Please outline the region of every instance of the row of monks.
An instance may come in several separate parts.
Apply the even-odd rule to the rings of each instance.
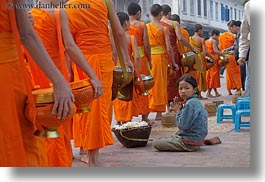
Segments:
[[[29,12],[33,27],[40,40],[54,64],[68,82],[73,82],[84,79],[89,78],[92,85],[99,93],[90,105],[91,112],[78,114],[64,122],[59,129],[60,137],[55,139],[40,138],[33,135],[36,127],[33,123],[27,120],[24,113],[28,86],[31,90],[37,87],[43,89],[51,87],[51,81],[43,71],[35,64],[37,57],[32,58],[32,52],[20,44],[25,54],[20,55],[17,44],[22,40],[15,36],[16,22],[18,18],[15,14],[22,10],[11,9],[16,11],[12,15],[6,5],[9,1],[1,0],[0,12],[3,19],[0,23],[0,60],[1,85],[7,86],[0,91],[3,103],[0,107],[1,116],[0,142],[3,147],[0,148],[0,166],[38,166],[61,167],[71,167],[73,158],[71,140],[73,139],[75,147],[80,147],[80,160],[91,166],[100,165],[98,158],[100,148],[114,144],[113,136],[111,131],[112,111],[114,107],[115,120],[122,122],[128,122],[135,116],[142,115],[142,120],[149,121],[148,116],[149,112],[157,112],[156,119],[161,119],[162,113],[166,111],[166,106],[178,93],[176,82],[186,71],[180,64],[180,59],[183,52],[179,46],[180,41],[186,47],[184,51],[202,52],[215,59],[211,42],[205,44],[200,27],[191,38],[180,25],[179,21],[171,21],[171,7],[154,4],[151,8],[152,22],[146,24],[141,21],[141,7],[137,4],[133,3],[128,6],[129,21],[122,21],[122,16],[116,14],[113,4],[110,0],[70,0],[66,3],[71,5],[78,4],[89,4],[89,8],[77,9],[73,8],[61,9],[46,9],[34,8]],[[134,70],[140,70],[140,74],[153,76],[155,83],[148,96],[139,95],[134,88],[133,101],[125,102],[117,99],[111,100],[112,93],[113,73],[116,62],[116,52],[115,41],[119,43],[122,55],[127,66]],[[227,89],[238,89],[238,79],[235,73],[239,67],[232,61],[234,58],[232,54],[227,69],[227,73],[232,72],[228,76]],[[199,72],[197,70],[186,73],[196,77],[199,84],[199,91],[207,90],[206,77],[206,68]],[[232,45],[234,40],[234,35],[228,31],[220,40],[220,50],[224,49]],[[215,78],[209,79],[210,88],[220,88],[220,80]],[[217,71],[219,76],[219,67],[213,66],[211,75],[215,75]],[[168,70],[173,68],[177,71],[172,76],[168,76]],[[48,0],[39,0],[43,3],[56,3],[56,1]],[[27,60],[21,64],[18,60]],[[23,79],[32,81],[26,83]],[[204,58],[201,65],[205,65]],[[25,68],[17,70],[20,66]],[[109,28],[108,19],[111,25]]]

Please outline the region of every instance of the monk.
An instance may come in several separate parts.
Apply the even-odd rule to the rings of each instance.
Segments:
[[[183,37],[183,39],[185,39],[189,45],[189,32],[183,27],[179,26],[180,29],[180,32]],[[178,22],[178,23],[180,26],[180,19],[179,15],[175,14],[172,14],[171,16],[171,20],[174,21]],[[180,45],[179,46],[179,41],[178,39],[176,40],[177,44],[178,51],[181,57],[183,54],[183,50],[182,52]],[[189,47],[184,45],[184,49],[185,53],[191,51],[191,49]]]
[[[79,131],[81,141],[79,141],[79,145],[84,151],[83,155],[81,155],[81,161],[87,162],[89,166],[94,166],[99,165],[98,157],[99,149],[114,143],[111,128],[111,116],[110,112],[112,106],[111,102],[113,73],[114,67],[114,63],[112,59],[112,54],[111,45],[108,28],[108,19],[111,23],[111,28],[115,37],[119,37],[114,41],[117,41],[121,48],[121,53],[124,58],[126,66],[134,72],[134,66],[130,59],[128,48],[127,38],[123,29],[115,12],[115,9],[112,1],[106,0],[71,0],[67,2],[70,7],[72,4],[78,5],[89,4],[90,8],[83,8],[79,9],[73,8],[67,8],[66,10],[69,20],[71,32],[75,41],[96,73],[103,85],[104,92],[99,98],[94,100],[91,105],[91,112],[80,115],[80,120],[83,124],[83,127]]]
[[[148,75],[152,74],[150,73],[151,63],[151,50],[149,41],[148,36],[147,28],[145,23],[141,21],[141,14],[142,10],[139,4],[135,3],[130,3],[127,8],[130,21],[130,25],[129,29],[127,33],[134,36],[137,42],[138,47],[138,51],[141,59],[140,68],[140,74]],[[144,121],[151,122],[148,118],[149,110],[149,101],[148,96],[146,96],[138,95],[139,112],[142,116],[142,121]]]
[[[130,122],[134,116],[138,117],[139,113],[138,95],[136,89],[133,85],[133,96],[132,101],[123,101],[119,99],[115,99],[113,102],[115,118],[116,119],[118,123],[123,123]],[[130,57],[131,55],[131,60],[133,60],[135,67],[134,79],[135,78],[136,78],[140,75],[138,75],[140,68],[140,57],[139,55],[137,43],[135,37],[131,35],[127,34],[126,34],[128,42],[128,50]],[[118,12],[117,15],[123,28],[125,32],[129,29],[130,25],[129,21],[129,17],[126,13],[122,12]]]
[[[212,89],[213,89],[215,93],[215,97],[218,97],[222,95],[217,91],[218,90],[216,89],[221,87],[220,80],[220,66],[218,63],[219,56],[223,55],[222,54],[218,47],[218,40],[220,33],[218,30],[213,30],[211,33],[211,37],[207,40],[205,41],[206,49],[215,59],[214,58],[215,63],[213,67],[210,68],[207,72],[206,78],[208,90],[207,92],[207,96],[208,98],[212,98],[214,97],[211,93]]]
[[[198,98],[201,99],[206,99],[208,98],[204,98],[201,94],[202,91],[207,91],[206,76],[206,63],[205,56],[209,56],[213,61],[214,59],[207,51],[205,47],[205,41],[203,37],[202,38],[203,33],[203,29],[202,25],[198,24],[196,24],[195,27],[195,31],[194,35],[190,37],[190,44],[198,50],[200,51],[199,55],[199,59],[197,59],[196,64],[196,69],[198,70],[194,70],[189,73],[190,74],[196,78],[198,83]]]
[[[179,68],[175,61],[174,54],[170,41],[169,34],[169,30],[161,25],[160,21],[163,15],[163,10],[161,5],[157,4],[153,4],[151,7],[152,22],[147,24],[148,35],[151,48],[152,60],[152,72],[154,79],[154,87],[150,90],[149,101],[149,109],[153,112],[157,112],[155,120],[161,120],[162,116],[162,112],[166,112],[166,106],[168,101],[167,96],[167,74],[168,64],[170,63],[174,69],[178,70]]]
[[[79,68],[83,69],[90,79],[90,81],[95,90],[95,98],[99,97],[102,93],[102,85],[96,75],[92,68],[90,67],[81,51],[75,43],[73,39],[69,28],[67,15],[64,9],[47,9],[35,8],[30,11],[30,13],[34,20],[34,28],[52,59],[55,64],[65,77],[68,81],[68,77],[73,77],[68,75],[67,64],[66,65],[65,53],[70,56],[68,57],[79,66]],[[72,150],[70,141],[71,139],[71,126],[72,118],[71,118],[64,122],[62,126],[58,128],[59,134],[60,132],[60,137],[55,139],[45,139],[44,141],[46,145],[47,154],[48,158],[48,163],[50,167],[72,167]],[[29,60],[32,70],[33,76],[40,86],[40,88],[47,88],[44,83],[49,83],[48,77],[39,74],[40,70],[34,66],[34,62],[30,58]],[[43,0],[38,1],[43,4],[52,2],[55,4],[59,4],[59,1]]]
[[[237,65],[234,55],[228,55],[229,61],[229,62],[226,67],[226,84],[228,92],[229,95],[233,95],[232,94],[231,90],[236,90],[240,95],[242,86],[240,73],[240,69],[239,65]],[[237,24],[236,21],[232,20],[227,24],[228,28],[228,31],[223,33],[219,36],[219,40],[220,50],[222,51],[232,46],[234,43],[236,36],[235,36],[239,30],[239,27],[235,25]]]
[[[177,40],[181,41],[185,45],[187,45],[190,49],[194,49],[192,47],[186,39],[184,39],[180,31],[180,27],[178,22],[174,21],[171,20],[171,7],[168,5],[164,4],[163,6],[162,4],[163,12],[163,16],[161,20],[161,23],[163,26],[168,28],[170,33],[170,43],[172,47],[174,54],[175,61],[179,66],[180,64],[180,54],[177,48]],[[168,86],[167,90],[168,96],[168,106],[173,100],[173,98],[178,97],[179,99],[180,100],[177,84],[177,80],[182,76],[181,69],[180,69],[176,71],[176,73],[172,76],[168,75]]]
[[[0,12],[2,19],[0,23],[0,72],[3,76],[0,76],[1,91],[0,121],[1,125],[0,138],[1,145],[0,150],[1,155],[0,160],[0,166],[16,167],[45,166],[42,162],[44,157],[39,149],[40,145],[33,134],[35,127],[33,123],[27,119],[24,113],[25,107],[27,102],[32,102],[31,87],[31,80],[25,67],[25,64],[21,48],[21,42],[25,46],[37,63],[52,82],[54,87],[54,94],[55,104],[52,112],[57,115],[57,119],[63,119],[69,116],[73,111],[72,103],[74,99],[70,86],[53,63],[40,40],[34,31],[28,17],[26,10],[19,8],[15,8],[14,3],[26,4],[25,0],[16,0],[12,1],[2,0],[0,6]]]

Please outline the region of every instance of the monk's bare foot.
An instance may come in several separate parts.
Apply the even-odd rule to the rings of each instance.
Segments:
[[[218,93],[217,94],[216,92],[215,97],[220,97],[222,95]]]
[[[156,120],[162,120],[162,113],[161,112],[157,112],[155,119]]]
[[[88,157],[89,159],[88,155],[80,155],[80,161],[85,163],[89,164],[89,160]]]
[[[216,97],[211,94],[207,94],[207,97],[210,98],[214,98]]]
[[[229,93],[227,94],[232,95],[232,92],[230,91],[227,92]]]
[[[206,145],[210,145],[221,144],[221,141],[219,137],[217,136],[209,139],[205,139],[204,145],[205,144]]]

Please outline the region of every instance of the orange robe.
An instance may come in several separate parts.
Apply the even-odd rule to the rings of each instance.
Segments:
[[[24,112],[27,99],[31,97],[30,92],[27,88],[31,89],[31,81],[25,66],[25,64],[21,48],[18,31],[16,25],[16,20],[14,10],[6,8],[7,0],[4,0],[0,5],[0,17],[1,15],[0,28],[0,82],[1,86],[0,93],[1,97],[0,114],[0,121],[1,125],[0,134],[0,166],[19,167],[28,166],[44,166],[40,149],[41,145],[33,134],[35,130],[34,124],[30,121],[26,119]]]
[[[165,112],[166,110],[166,105],[168,100],[167,97],[167,72],[169,60],[168,61],[168,56],[166,51],[165,38],[166,27],[165,26],[163,30],[161,30],[151,23],[147,24],[147,29],[151,48],[152,66],[152,72],[154,80],[154,85],[152,89],[150,90],[149,101],[149,107],[150,111],[155,112]]]
[[[140,74],[149,75],[148,66],[148,62],[146,54],[145,55],[144,44],[143,36],[144,30],[144,22],[141,22],[141,28],[132,25],[131,24],[129,29],[127,32],[128,34],[133,35],[136,39],[140,56],[141,57],[140,70]],[[148,113],[149,113],[149,101],[148,96],[144,96],[138,95],[139,113],[140,114],[144,115]]]
[[[206,77],[206,62],[204,56],[202,45],[202,42],[198,42],[197,40],[192,37],[190,37],[190,44],[198,50],[200,51],[199,55],[200,55],[198,60],[195,65],[196,70],[197,69],[197,65],[199,64],[201,68],[201,70],[192,71],[189,73],[190,75],[195,77],[197,81],[198,85],[198,90],[201,91],[205,91],[207,90]]]
[[[111,124],[112,120],[110,111],[112,106],[111,102],[114,65],[112,58],[112,53],[110,39],[108,29],[108,10],[104,1],[80,0],[79,1],[71,0],[66,3],[73,4],[90,4],[90,9],[83,8],[79,9],[69,8],[66,9],[69,19],[71,31],[75,41],[85,56],[87,60],[99,78],[103,85],[104,92],[98,99],[94,99],[91,104],[91,112],[81,114],[78,121],[74,121],[74,125],[78,125],[74,129],[74,138],[75,146],[83,147],[86,150],[95,150],[110,145],[114,144],[111,128]],[[79,138],[79,142],[75,140]]]
[[[42,9],[37,8],[31,10],[31,15],[34,19],[34,29],[40,38],[48,53],[57,67],[65,77],[67,81],[67,74],[66,63],[64,57],[60,56],[60,49],[58,41],[56,23],[55,18],[46,11]],[[60,137],[55,139],[43,139],[42,141],[45,143],[48,161],[48,166],[53,167],[72,167],[72,154],[71,141],[71,136],[69,131],[71,126],[71,119],[64,122],[58,129],[59,134],[60,132]],[[47,76],[43,74],[39,67],[35,63],[29,55],[28,60],[32,71],[33,79],[35,84],[40,86],[40,88],[50,88],[50,82]]]
[[[209,39],[205,41],[206,49],[209,53],[210,54],[215,58],[215,62],[216,62],[213,67],[210,68],[207,72],[206,79],[208,88],[220,88],[221,84],[220,83],[220,65],[218,64],[218,60],[219,56],[214,52],[213,45],[212,41]]]
[[[189,33],[185,28],[181,27],[180,28],[181,33],[188,42],[189,40]],[[180,54],[180,59],[181,59],[183,54],[183,50],[182,50],[178,39],[176,39],[177,47],[178,50]],[[184,74],[188,69],[189,68],[183,67],[180,65],[181,73]],[[185,53],[190,51],[191,50],[187,47],[183,45],[184,49],[184,51]],[[196,76],[195,79],[197,76],[196,74]]]
[[[115,99],[113,102],[115,118],[118,121],[127,122],[132,120],[133,116],[137,116],[136,117],[140,114],[139,113],[138,96],[137,91],[134,86],[133,89],[133,96],[132,101],[123,101],[119,99]],[[136,63],[133,57],[133,50],[134,44],[132,44],[133,40],[134,42],[135,40],[134,36],[130,36],[130,40],[128,40],[128,51],[131,58],[131,60],[133,60],[135,70],[136,68]],[[138,75],[134,75],[135,78]]]
[[[227,90],[237,89],[241,89],[242,87],[240,72],[240,68],[239,65],[237,65],[234,55],[229,55],[229,62],[226,66],[226,80]],[[225,32],[219,36],[219,40],[220,50],[224,50],[224,49],[228,48],[234,44],[235,39],[235,35],[229,32]]]
[[[181,99],[179,95],[177,84],[178,79],[182,76],[181,71],[181,69],[180,69],[176,71],[176,75],[172,77],[173,76],[169,76],[168,79],[168,83],[167,90],[168,100],[169,102],[173,101],[173,98],[177,96],[180,100]],[[173,26],[166,23],[162,21],[160,22],[163,26],[168,28],[170,33],[170,41],[174,54],[175,61],[180,67],[180,54],[177,47],[177,38],[174,27]]]

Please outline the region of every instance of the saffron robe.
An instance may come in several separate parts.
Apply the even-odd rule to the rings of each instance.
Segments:
[[[30,11],[31,15],[34,19],[34,29],[40,38],[49,55],[53,61],[56,66],[64,76],[67,81],[67,73],[66,62],[64,57],[60,56],[60,49],[64,50],[63,45],[59,46],[57,32],[57,23],[61,23],[55,21],[55,17],[51,15],[51,14],[44,10],[39,8],[35,8]],[[63,123],[58,129],[60,136],[59,138],[51,139],[41,139],[45,143],[48,162],[48,166],[53,167],[72,167],[72,154],[71,141],[71,136],[69,132],[71,125],[71,118],[63,122]],[[28,59],[32,74],[35,85],[41,88],[49,88],[51,84],[48,78],[35,63],[32,57],[28,56]]]
[[[167,28],[165,26],[163,30],[161,30],[156,26],[152,23],[148,23],[147,26],[148,35],[151,48],[152,68],[152,73],[154,80],[154,85],[152,89],[150,90],[149,101],[149,107],[150,111],[155,112],[165,112],[166,110],[166,105],[168,100],[167,97],[167,72],[169,60],[168,61],[168,56],[166,51],[165,34]]]
[[[234,55],[228,55],[229,59],[229,63],[226,66],[226,82],[227,90],[237,89],[241,89],[242,87],[240,72],[240,68],[239,65],[237,65]],[[224,50],[224,49],[228,48],[234,44],[235,39],[235,35],[229,32],[225,32],[219,36],[219,40],[220,50]]]
[[[143,38],[144,34],[144,22],[141,22],[141,27],[138,27],[134,25],[130,25],[130,27],[127,33],[134,36],[137,42],[138,50],[141,58],[140,69],[140,74],[149,75],[149,69],[147,64],[149,64],[147,58],[146,53],[144,47],[144,42]],[[140,114],[144,115],[148,113],[149,113],[149,101],[148,96],[144,96],[138,95],[138,99],[139,109],[138,108],[139,114]]]
[[[218,63],[219,56],[215,53],[213,48],[213,44],[212,40],[209,39],[205,41],[206,49],[210,55],[214,58],[215,58],[215,62],[214,66],[210,68],[207,72],[206,79],[208,88],[219,88],[221,87],[220,80],[220,65]]]
[[[168,79],[167,91],[168,99],[169,103],[171,100],[172,102],[174,97],[178,97],[180,101],[181,99],[179,95],[177,84],[178,79],[182,76],[181,69],[177,70],[176,72],[176,75],[174,76],[169,76]],[[178,64],[179,68],[180,68],[180,54],[177,47],[177,38],[174,27],[173,26],[166,23],[162,21],[159,22],[163,25],[163,26],[168,28],[170,33],[170,41],[174,54],[174,56],[176,64]]]
[[[66,9],[69,18],[70,28],[75,41],[85,56],[88,62],[93,69],[103,85],[104,92],[99,98],[92,101],[90,108],[92,112],[80,114],[78,117],[78,121],[74,121],[73,125],[78,125],[74,129],[74,138],[75,146],[81,147],[85,150],[95,150],[114,143],[111,128],[112,117],[111,119],[112,103],[111,99],[112,93],[112,83],[113,79],[114,63],[112,59],[112,54],[108,26],[108,11],[107,6],[104,1],[84,0],[69,0],[67,4],[90,4],[90,8],[83,8],[79,9],[71,8]],[[80,141],[76,141],[77,138]]]
[[[133,85],[133,94],[132,101],[123,101],[119,99],[116,98],[113,102],[113,103],[115,118],[117,121],[126,122],[131,121],[134,115],[135,116],[137,117],[139,114],[138,96],[136,88]],[[137,69],[136,62],[133,56],[133,50],[134,46],[133,41],[135,41],[135,40],[134,36],[129,36],[130,38],[130,40],[128,40],[128,51],[131,58],[131,60],[133,60],[134,65],[134,69]],[[133,77],[137,77],[136,73]]]
[[[31,88],[31,82],[24,60],[21,48],[21,43],[19,39],[19,34],[16,25],[16,19],[14,9],[6,9],[7,0],[3,0],[0,5],[0,14],[1,18],[0,25],[0,82],[2,86],[0,90],[1,99],[0,112],[0,122],[2,126],[0,130],[0,145],[1,143],[0,152],[0,166],[13,167],[29,167],[44,166],[42,155],[40,148],[43,147],[41,144],[33,134],[35,130],[34,124],[26,118],[24,112],[27,100],[30,96],[27,88]]]
[[[206,77],[206,62],[204,56],[202,45],[203,42],[199,42],[195,39],[192,37],[190,37],[190,44],[198,50],[200,51],[199,56],[198,55],[199,59],[196,63],[195,66],[196,70],[198,66],[199,67],[202,69],[195,71],[191,71],[191,76],[194,76],[196,78],[198,85],[198,90],[201,91],[205,91],[207,90]],[[201,40],[204,41],[204,39]]]

